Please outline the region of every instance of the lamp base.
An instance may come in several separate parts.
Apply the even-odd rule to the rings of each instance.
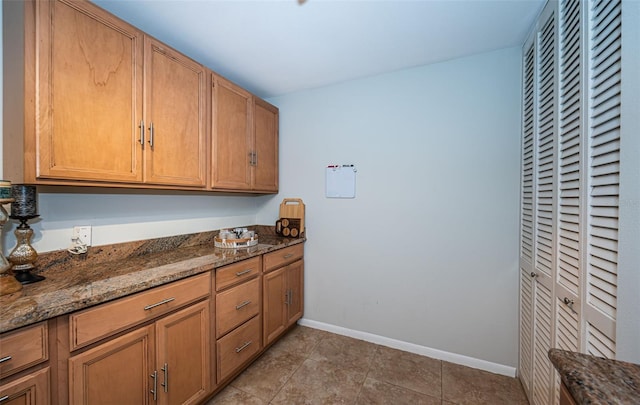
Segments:
[[[31,274],[29,271],[15,271],[15,269],[14,268],[15,275],[14,275],[16,280],[20,282],[22,284],[29,284],[41,281],[45,279],[45,277],[43,276]]]

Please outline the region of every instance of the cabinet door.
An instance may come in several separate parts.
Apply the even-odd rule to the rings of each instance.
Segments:
[[[152,376],[153,372],[153,326],[146,326],[138,329],[72,357],[69,360],[70,385],[69,400],[71,404],[129,404],[133,405],[146,404],[153,400],[152,392],[154,385]]]
[[[50,378],[49,371],[49,367],[33,373],[7,384],[0,386],[0,402],[4,405],[48,405],[50,402],[50,394],[49,385]]]
[[[252,95],[236,85],[214,75],[213,77],[212,124],[213,131],[212,138],[212,188],[246,190],[251,188],[252,134]]]
[[[254,190],[278,192],[278,122],[279,116],[278,109],[265,101],[256,98],[254,112],[254,155],[253,159],[254,165],[252,173],[252,184]]]
[[[206,103],[207,79],[204,67],[153,39],[145,36],[144,109],[144,115],[146,130],[144,179],[147,183],[201,187],[205,186],[206,152]]]
[[[304,300],[303,291],[304,286],[303,277],[303,261],[301,260],[287,266],[288,278],[288,295],[289,293],[288,302],[288,320],[287,324],[290,325],[294,323],[303,316],[303,304]]]
[[[263,280],[263,333],[265,346],[270,343],[286,329],[287,324],[288,312],[286,306],[288,296],[287,291],[287,268],[283,267],[264,275]]]
[[[56,0],[35,2],[37,16],[37,53],[36,90],[38,97],[36,111],[36,141],[34,151],[24,150],[36,155],[37,178],[72,179],[125,182],[138,182],[142,180],[142,159],[138,128],[142,113],[142,33],[89,3]]]
[[[206,300],[163,318],[156,322],[157,344],[157,357],[156,366],[158,373],[158,398],[160,404],[183,404],[198,403],[208,394],[211,382],[210,367],[210,328],[209,313],[210,301]]]

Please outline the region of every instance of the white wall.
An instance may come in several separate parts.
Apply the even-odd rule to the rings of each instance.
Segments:
[[[277,206],[283,197],[300,197],[306,202],[308,240],[305,253],[305,318],[514,367],[517,363],[520,112],[520,48],[512,48],[436,64],[270,99],[280,108],[281,193],[276,197],[261,197],[266,203],[257,216],[258,223],[271,223],[276,220]],[[332,163],[357,165],[356,199],[328,199],[324,197],[325,167]]]
[[[30,221],[34,234],[32,246],[39,252],[44,252],[65,249],[70,246],[73,226],[80,225],[92,225],[92,242],[94,246],[168,236],[207,231],[228,227],[235,227],[255,224],[259,201],[253,196],[222,196],[200,193],[149,192],[112,189],[69,188],[38,187],[38,206],[41,217],[37,220]],[[16,225],[15,221],[11,221],[4,233],[6,255],[15,245],[15,238],[12,232]]]

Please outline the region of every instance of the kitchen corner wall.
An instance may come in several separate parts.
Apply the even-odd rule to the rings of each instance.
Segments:
[[[305,201],[308,242],[305,251],[305,318],[311,320],[513,367],[517,366],[518,318],[518,240],[519,222],[521,49],[511,48],[274,98],[269,101],[280,107],[280,195],[259,198],[265,202],[258,213],[257,223],[274,223],[282,197],[300,197]],[[354,164],[357,168],[356,199],[325,199],[325,167],[330,164]]]

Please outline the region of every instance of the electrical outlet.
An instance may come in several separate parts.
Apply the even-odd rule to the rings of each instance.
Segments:
[[[73,229],[73,239],[77,239],[77,244],[83,244],[81,245],[91,246],[92,233],[91,226],[74,226]]]

